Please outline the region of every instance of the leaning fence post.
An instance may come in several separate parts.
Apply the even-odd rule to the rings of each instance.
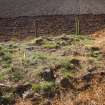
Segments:
[[[37,36],[38,38],[38,21],[36,21],[34,22],[34,26],[35,32],[34,30],[35,34],[34,32],[36,38]]]

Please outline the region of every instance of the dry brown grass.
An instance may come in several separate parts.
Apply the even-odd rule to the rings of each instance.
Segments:
[[[67,94],[62,94],[60,98],[60,100],[56,100],[56,102],[54,99],[55,104],[54,102],[53,105],[105,105],[105,78],[101,75],[97,73],[98,74],[94,75],[92,80],[91,81],[91,85],[89,89],[81,91],[75,96],[74,96],[69,92],[65,93]]]
[[[25,101],[20,99],[20,100],[17,101],[15,105],[32,105],[31,101],[27,100],[25,100]]]
[[[76,99],[77,103],[81,103],[81,105],[86,105],[84,104],[89,105],[105,105],[105,84],[96,84],[98,85],[94,85],[93,87],[86,91],[80,93]]]
[[[53,105],[105,105],[105,84],[97,84],[99,85],[95,85],[91,88],[85,91],[81,92],[80,93],[78,96],[77,95],[73,101],[69,95],[64,96],[64,98],[63,99],[54,101]]]

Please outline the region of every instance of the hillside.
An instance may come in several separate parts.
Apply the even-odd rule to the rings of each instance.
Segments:
[[[105,105],[105,0],[0,0],[0,105]]]
[[[98,46],[99,38],[95,38],[90,36],[76,35],[65,35],[64,33],[64,35],[52,37],[42,37],[24,40],[22,41],[13,41],[1,42],[0,45],[0,105],[104,105],[105,103],[105,57],[104,44],[101,37],[100,42],[103,46]]]

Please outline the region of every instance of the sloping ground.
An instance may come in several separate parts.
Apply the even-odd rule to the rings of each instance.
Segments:
[[[63,105],[104,105],[105,99],[105,57],[105,53],[102,51],[100,46],[96,46],[96,40],[93,38],[89,36],[75,35],[61,35],[63,36],[51,37],[42,37],[36,38],[32,40],[16,42],[14,41],[5,42],[0,43],[0,79],[0,104],[7,105]]]
[[[94,47],[95,46],[100,47],[105,54],[105,29],[101,29],[103,30],[97,32],[92,35],[92,37],[96,38],[95,39]]]
[[[93,37],[100,38],[101,38],[105,37],[105,28],[104,28],[100,30],[95,32],[94,34],[93,32]],[[100,39],[99,38],[99,40],[100,40]]]
[[[91,79],[91,83],[90,87],[87,87],[87,89],[80,90],[79,92],[75,93],[76,92],[74,89],[73,93],[74,91],[74,94],[70,92],[73,90],[69,89],[64,91],[66,92],[62,92],[59,97],[53,99],[53,101],[49,101],[47,100],[45,104],[43,103],[42,105],[104,105],[105,103],[105,73],[104,71],[104,75],[103,75],[99,73],[93,75],[95,76],[91,77],[94,79]],[[16,105],[32,105],[34,104],[30,101],[25,100],[27,101],[25,101],[21,100],[19,101],[18,101]],[[80,85],[79,83],[78,85]]]
[[[99,74],[95,74],[95,77],[93,77],[91,86],[87,89],[85,90],[83,90],[76,94],[74,98],[70,98],[73,96],[70,96],[70,93],[66,93],[66,95],[63,95],[60,101],[56,101],[53,105],[104,105],[105,103],[105,82],[104,82],[105,80],[105,74],[104,77],[103,76]],[[104,79],[102,79],[103,77]],[[101,82],[100,80],[101,78]]]

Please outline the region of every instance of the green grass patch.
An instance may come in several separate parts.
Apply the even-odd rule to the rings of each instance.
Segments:
[[[53,82],[48,82],[45,81],[41,82],[37,84],[32,84],[32,89],[35,91],[46,90],[50,90],[54,89],[55,85]]]
[[[67,71],[66,69],[62,69],[61,72],[62,76],[65,77],[75,77],[76,73],[72,71]]]
[[[42,45],[44,48],[52,49],[55,49],[59,47],[60,46],[56,43],[54,42],[47,42]]]

